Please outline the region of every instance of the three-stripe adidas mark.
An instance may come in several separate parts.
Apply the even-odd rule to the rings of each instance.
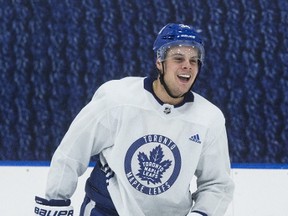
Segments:
[[[192,136],[188,139],[199,144],[201,144],[201,140],[200,139],[199,134],[196,134]]]

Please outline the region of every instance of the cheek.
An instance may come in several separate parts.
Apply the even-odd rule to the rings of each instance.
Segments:
[[[195,69],[193,72],[193,81],[197,76],[199,71],[197,70],[199,69]]]
[[[175,73],[182,68],[180,66],[175,64],[171,64],[167,63],[166,65],[165,63],[164,69],[165,67],[165,71],[169,71],[169,73]]]

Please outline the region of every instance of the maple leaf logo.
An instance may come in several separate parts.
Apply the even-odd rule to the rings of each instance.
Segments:
[[[166,160],[162,161],[164,157],[163,151],[160,145],[159,145],[150,151],[149,159],[148,157],[145,153],[141,152],[139,152],[138,157],[138,159],[140,167],[137,174],[136,175],[140,177],[142,181],[147,181],[147,184],[153,183],[154,185],[158,183],[162,183],[161,178],[163,177],[163,173],[171,166],[172,162],[171,160]]]

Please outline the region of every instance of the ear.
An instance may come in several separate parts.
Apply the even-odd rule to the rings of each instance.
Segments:
[[[156,61],[156,66],[158,70],[162,71],[162,64],[160,60],[158,58]]]

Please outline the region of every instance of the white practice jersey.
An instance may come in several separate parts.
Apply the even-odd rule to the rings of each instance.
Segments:
[[[161,215],[170,216],[186,216],[192,209],[203,212],[210,216],[223,216],[226,209],[232,198],[233,184],[230,178],[230,166],[225,121],[222,112],[215,106],[199,95],[191,92],[190,100],[176,107],[168,104],[163,104],[157,99],[152,90],[152,80],[148,78],[131,77],[118,80],[110,81],[101,86],[96,92],[93,98],[81,111],[74,120],[53,157],[49,173],[46,194],[46,199],[67,199],[72,196],[76,188],[78,177],[84,173],[88,166],[91,156],[100,154],[102,165],[107,165],[114,175],[107,174],[107,188],[119,215],[124,216],[157,216]],[[197,179],[197,191],[190,192],[190,183],[195,175]]]

